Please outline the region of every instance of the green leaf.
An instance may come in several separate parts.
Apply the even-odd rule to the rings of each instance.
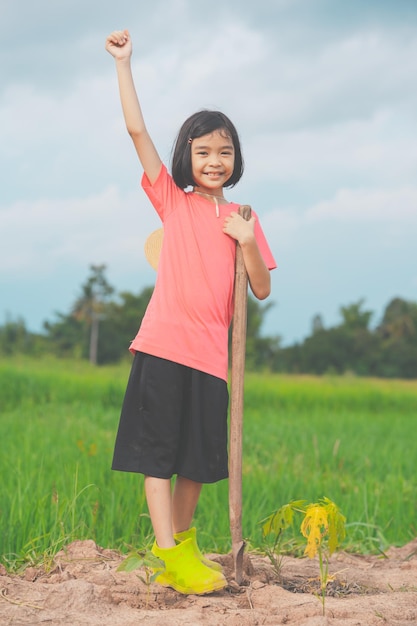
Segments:
[[[144,561],[142,556],[136,553],[131,554],[118,566],[117,571],[123,571],[130,572],[140,568],[144,566]]]
[[[159,570],[157,574],[159,574],[165,569],[165,565],[162,560],[157,557],[150,551],[136,551],[129,554],[123,562],[118,566],[117,571],[123,571],[130,572],[142,568],[147,568]]]
[[[296,501],[292,501],[289,503],[282,506],[263,521],[262,531],[265,538],[268,534],[273,534],[278,537],[282,532],[292,525],[293,522],[294,512],[302,510],[305,501],[301,500]]]
[[[322,500],[327,511],[329,528],[328,529],[328,549],[329,555],[333,554],[345,537],[346,535],[345,525],[346,519],[336,504],[327,498],[323,498]]]

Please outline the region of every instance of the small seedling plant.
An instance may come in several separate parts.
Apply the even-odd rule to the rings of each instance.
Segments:
[[[137,550],[128,554],[127,556],[118,567],[117,571],[131,572],[139,569],[143,569],[145,573],[145,577],[137,573],[138,578],[146,585],[147,589],[148,599],[149,599],[150,584],[165,570],[165,565],[162,560],[157,557],[149,550]]]
[[[307,540],[307,543],[304,554],[310,558],[314,558],[318,554],[320,573],[320,586],[323,615],[325,614],[325,601],[327,584],[331,578],[329,574],[329,563],[330,557],[337,549],[345,537],[345,525],[346,519],[336,504],[325,496],[316,503],[309,504],[305,511],[304,518],[301,525],[301,532]]]
[[[345,537],[345,525],[346,519],[336,504],[328,498],[324,497],[317,502],[306,505],[306,500],[291,501],[281,507],[262,522],[262,530],[264,542],[264,549],[273,566],[275,573],[281,578],[283,554],[282,552],[283,534],[288,528],[294,525],[294,515],[299,514],[303,515],[300,529],[302,534],[308,541],[303,553],[310,558],[318,556],[320,575],[320,597],[323,609],[323,616],[325,612],[325,605],[326,589],[331,577],[329,573],[329,559],[339,546]]]

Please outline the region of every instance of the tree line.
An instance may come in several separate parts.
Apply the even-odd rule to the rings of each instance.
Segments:
[[[310,335],[300,342],[284,347],[279,336],[263,336],[261,332],[265,316],[274,303],[262,303],[249,296],[246,356],[247,370],[313,374],[343,374],[349,372],[357,375],[393,378],[417,378],[417,303],[394,297],[386,307],[379,324],[371,329],[371,323],[374,313],[364,307],[364,299],[340,308],[340,323],[327,329],[320,315],[314,316]],[[44,322],[42,333],[29,332],[23,319],[14,320],[6,319],[0,330],[0,355],[7,356],[22,353],[38,357],[48,353],[59,357],[88,359],[98,365],[119,362],[128,356],[127,347],[136,334],[153,291],[153,287],[147,287],[137,294],[125,291],[117,294],[106,278],[106,265],[91,265],[89,274],[69,312],[55,314],[55,320]]]

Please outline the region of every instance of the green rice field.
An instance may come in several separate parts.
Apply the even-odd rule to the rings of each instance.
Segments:
[[[308,377],[266,374],[247,374],[245,388],[243,491],[243,532],[250,549],[262,549],[261,520],[288,501],[302,499],[312,503],[325,496],[333,500],[347,517],[345,549],[367,553],[383,552],[389,545],[402,545],[417,536],[417,382],[364,379],[353,377]],[[0,478],[0,561],[10,569],[17,569],[25,564],[48,560],[64,545],[76,539],[93,539],[101,546],[127,551],[133,547],[148,547],[153,537],[143,492],[143,479],[139,476],[111,471],[110,467],[120,408],[129,371],[129,362],[113,367],[95,368],[84,362],[28,359],[0,360]],[[213,551],[225,552],[231,549],[228,516],[228,482],[204,486],[196,517],[201,547]],[[298,527],[288,535],[288,549],[296,550],[301,540]]]

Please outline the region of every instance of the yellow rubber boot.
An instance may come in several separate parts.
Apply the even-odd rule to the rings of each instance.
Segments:
[[[192,539],[195,551],[199,558],[202,563],[208,567],[216,571],[223,572],[223,570],[220,564],[216,562],[210,560],[203,555],[200,550],[197,543],[196,530],[195,526],[185,531],[178,533],[174,534],[174,539],[179,542],[184,541],[190,537]]]
[[[204,565],[200,560],[195,550],[192,538],[189,538],[173,547],[166,549],[159,548],[155,541],[151,552],[165,563],[165,569],[156,577],[156,582],[163,586],[168,586],[183,594],[207,594],[224,588],[228,584],[223,574]],[[157,573],[158,569],[153,571]]]

